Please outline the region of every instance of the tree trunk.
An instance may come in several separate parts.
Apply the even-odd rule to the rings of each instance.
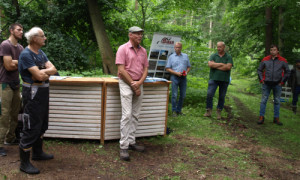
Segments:
[[[99,49],[102,59],[103,68],[103,72],[106,74],[110,74],[115,75],[117,74],[117,68],[115,64],[115,56],[114,54],[107,35],[105,29],[105,28],[97,1],[98,0],[86,0],[86,1],[88,5],[90,15],[93,26],[94,31],[97,41]]]
[[[20,17],[20,9],[19,5],[18,0],[13,0],[13,3],[16,8],[17,19],[18,18]]]
[[[265,11],[266,15],[266,31],[265,48],[265,56],[269,55],[270,53],[270,47],[272,43],[272,7],[266,7]]]
[[[283,56],[283,52],[282,50],[284,45],[283,43],[283,39],[281,37],[281,33],[284,25],[283,12],[283,7],[281,6],[279,6],[279,16],[278,21],[279,19],[278,24],[278,44],[279,50],[281,55]]]

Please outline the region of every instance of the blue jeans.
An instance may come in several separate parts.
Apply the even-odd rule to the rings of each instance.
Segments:
[[[221,110],[224,108],[225,98],[227,90],[229,83],[230,82],[221,81],[209,80],[208,85],[207,95],[206,104],[206,108],[208,109],[212,109],[213,107],[213,98],[215,94],[216,89],[219,87],[219,96],[217,108]]]
[[[293,106],[297,106],[298,98],[298,97],[300,93],[300,86],[296,86],[294,91],[293,94],[293,99],[292,104]]]
[[[181,111],[183,104],[184,99],[186,95],[187,82],[187,78],[183,76],[182,77],[174,76],[176,75],[171,75],[172,87],[172,97],[171,101],[172,105],[172,111],[175,112],[181,112]],[[177,103],[178,88],[179,86],[180,94],[179,99]]]
[[[262,84],[262,96],[260,106],[260,116],[264,116],[265,115],[265,111],[267,104],[268,98],[272,89],[273,92],[274,102],[274,118],[279,118],[280,105],[280,101],[282,86],[278,85],[280,84],[272,85]]]

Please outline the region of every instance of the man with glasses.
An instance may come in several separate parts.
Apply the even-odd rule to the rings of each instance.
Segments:
[[[120,141],[120,160],[130,161],[128,150],[133,150],[141,152],[145,151],[144,150],[144,146],[136,144],[135,134],[137,127],[141,109],[143,94],[143,83],[148,73],[148,67],[147,52],[140,44],[142,40],[144,30],[136,26],[132,26],[134,27],[129,28],[129,41],[119,47],[116,56],[116,64],[118,67],[119,84],[121,101],[122,111],[122,116],[120,126],[120,132],[121,136]]]
[[[0,106],[0,156],[6,156],[6,152],[3,146],[3,144],[11,145],[20,143],[18,139],[16,139],[15,130],[17,126],[18,120],[18,115],[20,107],[21,100],[20,95],[20,84],[18,68],[18,61],[20,53],[23,51],[24,47],[17,42],[22,39],[23,33],[23,25],[15,23],[10,26],[9,30],[10,34],[9,38],[1,43],[0,48]]]
[[[19,60],[19,69],[23,82],[22,92],[24,113],[22,114],[23,128],[23,134],[20,141],[20,162],[21,160],[20,170],[30,174],[38,174],[39,170],[30,163],[30,152],[32,148],[32,160],[46,160],[53,159],[53,155],[44,153],[42,149],[43,143],[43,135],[48,128],[49,104],[49,79],[50,75],[54,75],[57,71],[55,67],[48,59],[45,53],[40,48],[45,45],[46,38],[42,29],[35,27],[28,31],[25,35],[29,45],[24,50],[21,54]]]

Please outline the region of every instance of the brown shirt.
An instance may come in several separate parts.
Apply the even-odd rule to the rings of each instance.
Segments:
[[[19,58],[19,56],[23,49],[24,49],[22,45],[18,44],[15,46],[8,40],[6,40],[2,42],[0,46],[0,83],[6,82],[17,81],[19,80],[19,75],[18,70],[12,71],[7,71],[4,66],[3,56],[11,56],[13,60],[18,60]]]

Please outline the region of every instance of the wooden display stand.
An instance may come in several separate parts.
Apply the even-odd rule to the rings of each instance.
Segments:
[[[45,132],[45,137],[66,138],[93,139],[99,139],[103,145],[104,140],[119,139],[120,137],[120,121],[122,112],[120,99],[119,84],[117,79],[109,78],[68,78],[61,80],[50,80],[50,94],[49,117],[49,129]],[[169,84],[172,82],[153,82],[151,83],[144,83],[144,94],[142,106],[142,110],[140,115],[138,127],[136,134],[137,137],[153,136],[166,134],[168,111],[169,89]]]
[[[102,95],[103,83],[104,81],[100,78],[68,78],[61,80],[50,80],[50,92],[49,115],[49,127],[45,134],[45,137],[66,138],[94,139],[101,139],[101,122],[102,116],[101,116],[103,108],[102,107]]]

